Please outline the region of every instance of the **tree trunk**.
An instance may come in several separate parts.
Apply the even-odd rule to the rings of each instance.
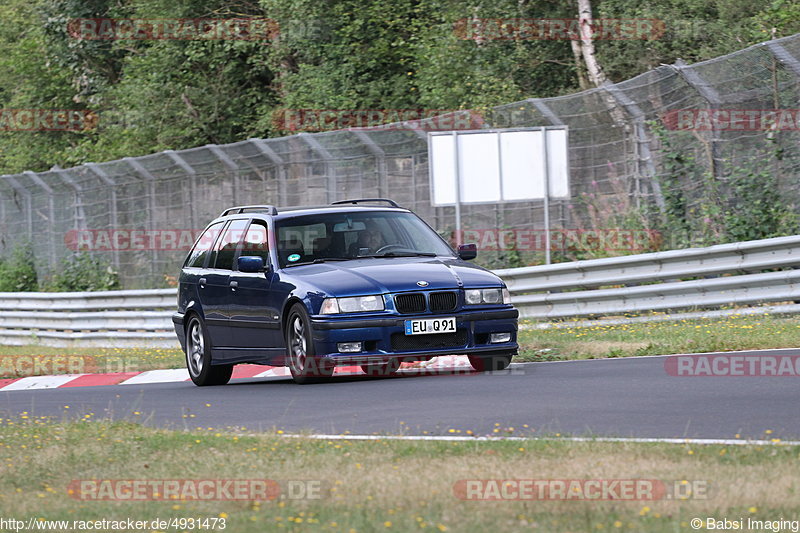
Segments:
[[[571,40],[570,42],[572,49],[579,86],[582,91],[590,88],[589,81],[586,75],[586,70],[582,58],[581,43],[577,40]]]
[[[591,0],[577,0],[579,12],[580,46],[584,62],[586,66],[590,81],[597,87],[601,86],[607,79],[597,59],[592,35],[593,31],[593,27]]]

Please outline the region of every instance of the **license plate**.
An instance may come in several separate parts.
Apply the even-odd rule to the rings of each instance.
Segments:
[[[404,322],[406,335],[430,334],[445,333],[451,333],[456,332],[456,317],[445,317],[443,318],[420,319],[408,320]]]

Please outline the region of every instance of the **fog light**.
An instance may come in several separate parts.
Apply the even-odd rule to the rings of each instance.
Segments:
[[[511,341],[511,335],[510,331],[505,333],[492,333],[490,336],[490,343],[506,343]]]
[[[342,342],[337,344],[337,348],[340,353],[354,353],[362,351],[362,342]]]

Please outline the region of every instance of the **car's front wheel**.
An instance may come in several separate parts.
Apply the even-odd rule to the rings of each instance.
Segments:
[[[211,365],[211,342],[206,330],[204,323],[199,316],[193,315],[188,324],[186,331],[186,358],[187,368],[191,379],[197,386],[225,385],[230,380],[234,365]]]
[[[506,369],[509,365],[514,354],[493,354],[491,355],[470,355],[468,356],[471,366],[477,371],[482,372],[487,371],[502,370]]]
[[[285,330],[286,344],[288,351],[288,360],[290,371],[296,383],[301,384],[316,382],[323,378],[330,377],[333,373],[333,367],[322,363],[315,355],[312,331],[309,318],[304,306],[297,302],[290,310]]]

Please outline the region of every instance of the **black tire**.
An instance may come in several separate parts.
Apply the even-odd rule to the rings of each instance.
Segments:
[[[364,364],[360,365],[361,370],[368,376],[386,377],[395,375],[399,369],[401,361],[396,358],[385,362]]]
[[[192,315],[186,328],[186,363],[191,380],[198,386],[211,386],[227,384],[231,377],[234,365],[212,365],[211,351],[212,345],[203,321],[198,315]]]
[[[305,308],[302,304],[296,303],[290,309],[284,333],[286,341],[288,365],[294,381],[299,384],[305,384],[318,382],[333,375],[333,366],[323,364],[316,358],[310,321]]]
[[[506,369],[509,365],[514,354],[508,354],[476,355],[470,355],[468,356],[471,366],[478,372],[502,370]]]

